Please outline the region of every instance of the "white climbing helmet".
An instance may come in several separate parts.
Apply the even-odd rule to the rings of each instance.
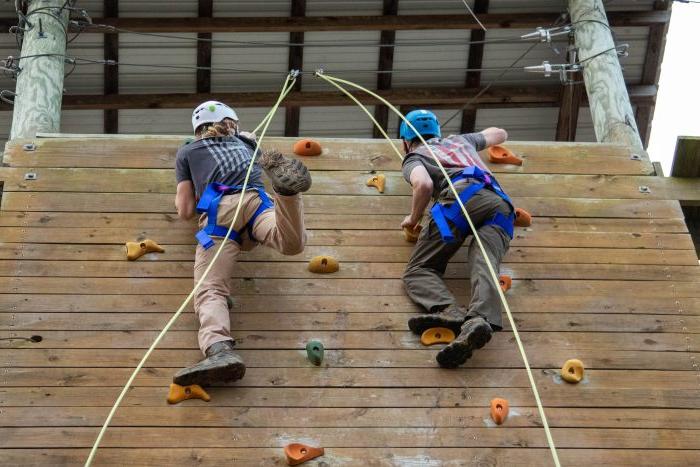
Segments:
[[[222,121],[225,118],[229,118],[237,122],[239,120],[235,111],[227,105],[217,101],[207,101],[196,107],[192,114],[192,122],[193,130],[196,130],[201,125],[207,123],[214,123]]]

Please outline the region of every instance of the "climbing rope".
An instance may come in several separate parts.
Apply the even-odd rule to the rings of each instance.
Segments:
[[[217,251],[203,274],[190,293],[159,334],[146,352],[126,383],[111,409],[93,445],[89,455],[85,463],[85,467],[90,467],[102,439],[116,411],[132,384],[135,378],[153,351],[192,299],[206,277],[217,260],[231,233],[242,207],[244,196],[240,196],[238,204],[226,235],[222,240]],[[295,72],[291,72],[287,76],[279,96],[272,108],[257,128],[263,127],[244,179],[241,192],[244,193],[247,188],[252,169],[264,137],[275,113],[283,99],[293,87],[297,76]]]
[[[365,92],[377,99],[389,108],[405,122],[419,137],[421,141],[426,147],[437,164],[455,197],[471,230],[488,267],[489,272],[507,315],[509,321],[530,382],[552,457],[556,467],[560,467],[559,459],[539,394],[526,353],[510,309],[500,285],[498,276],[491,263],[476,228],[447,172],[438,158],[424,139],[410,122],[405,118],[401,112],[385,99],[362,86],[352,82],[325,74],[320,70],[314,74],[337,88],[342,88],[337,83],[348,85]],[[396,147],[386,133],[382,132],[394,148]],[[346,95],[351,94],[343,89]],[[358,100],[352,99],[359,104]],[[372,119],[376,125],[376,120]]]

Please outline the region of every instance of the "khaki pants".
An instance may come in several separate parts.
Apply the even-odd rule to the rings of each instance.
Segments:
[[[203,353],[214,343],[232,339],[230,335],[230,320],[227,299],[231,293],[231,282],[237,257],[240,251],[251,251],[259,242],[286,255],[294,255],[303,252],[307,237],[304,222],[301,195],[287,196],[275,195],[275,207],[267,210],[259,215],[253,227],[253,235],[257,242],[250,239],[247,232],[240,231],[248,222],[261,203],[256,191],[245,192],[242,208],[233,229],[239,231],[243,239],[242,246],[232,240],[228,240],[217,260],[195,295],[194,300],[194,308],[200,323],[198,336],[199,346]],[[214,246],[206,250],[197,244],[194,269],[194,279],[195,283],[200,279],[219,248],[222,238],[216,237]],[[223,196],[219,206],[217,224],[228,226],[233,218],[241,193]],[[200,218],[200,228],[206,224],[206,214]]]
[[[403,276],[407,293],[414,302],[420,305],[428,312],[437,312],[457,301],[444,282],[443,278],[448,262],[466,240],[468,247],[468,264],[471,286],[471,298],[468,309],[468,317],[482,316],[498,331],[502,328],[501,306],[498,292],[489,272],[486,262],[473,236],[463,236],[454,226],[450,226],[456,241],[450,244],[444,243],[432,217],[429,213]],[[482,189],[473,196],[465,206],[476,227],[491,218],[498,212],[508,215],[511,211],[511,206],[489,189]],[[502,259],[509,247],[510,239],[501,228],[493,225],[487,225],[477,229],[490,261],[497,273]],[[454,196],[448,187],[440,196],[440,202],[454,202]],[[457,191],[462,191],[469,183],[465,181],[456,184]]]

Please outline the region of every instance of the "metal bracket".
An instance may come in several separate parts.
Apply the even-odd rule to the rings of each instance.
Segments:
[[[650,188],[647,186],[639,186],[639,192],[642,193],[646,194],[650,194],[651,192]]]
[[[38,174],[33,172],[29,172],[24,175],[24,179],[27,180],[35,180],[38,178]]]
[[[32,143],[28,143],[23,145],[23,150],[28,151],[35,151],[36,149],[36,145]]]
[[[640,161],[642,160],[641,156],[637,154],[631,154],[630,157],[631,160]]]

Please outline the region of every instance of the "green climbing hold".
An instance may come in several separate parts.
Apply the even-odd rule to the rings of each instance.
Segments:
[[[317,366],[321,365],[323,359],[324,353],[324,347],[321,341],[313,340],[308,342],[306,346],[307,356],[310,362]]]
[[[208,110],[212,112],[215,112],[216,110],[216,106],[212,104],[213,105],[209,105]]]

